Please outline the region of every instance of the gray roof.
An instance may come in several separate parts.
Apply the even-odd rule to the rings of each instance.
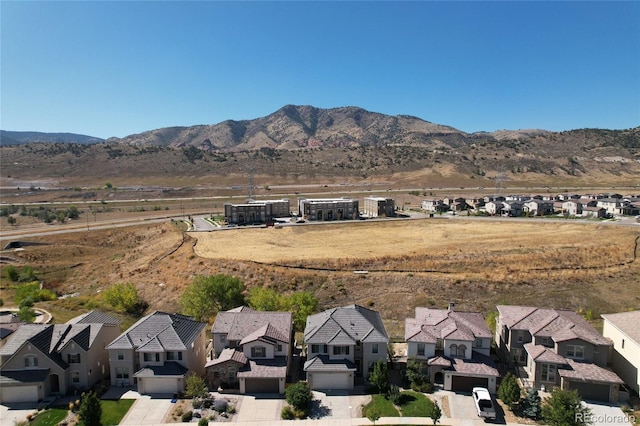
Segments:
[[[4,346],[0,350],[0,356],[12,356],[24,345],[28,342],[38,350],[64,369],[68,366],[57,350],[59,341],[64,335],[65,329],[53,325],[35,324],[23,324],[11,335]],[[57,333],[60,329],[61,333]]]
[[[410,341],[428,343],[437,343],[437,339],[450,339],[472,341],[478,338],[491,338],[492,335],[482,315],[478,313],[468,312],[460,312],[452,310],[434,309],[420,307],[416,307],[415,312],[415,318],[407,318],[405,321],[405,341]]]
[[[304,371],[318,372],[319,371],[343,372],[354,371],[356,370],[356,365],[348,359],[331,359],[326,355],[319,355],[304,363]]]
[[[227,311],[218,313],[212,329],[212,333],[217,334],[217,333],[226,334],[227,341],[232,340],[246,342],[262,338],[278,341],[285,343],[290,343],[292,330],[292,314],[289,312],[256,311],[250,308],[244,307],[240,307]]]
[[[640,323],[640,310],[636,310],[634,311],[601,315],[601,317],[617,328],[638,344],[640,345],[640,327],[638,326]]]
[[[134,374],[133,377],[148,377],[171,376],[185,376],[189,370],[185,367],[178,363],[173,361],[166,361],[163,365],[153,366],[147,366],[141,369]]]
[[[109,344],[106,349],[138,349],[142,352],[151,352],[181,350],[186,350],[195,341],[207,324],[196,321],[191,317],[178,314],[170,314],[157,311],[141,319]]]
[[[351,305],[343,307],[334,308],[308,317],[304,333],[306,344],[354,345],[358,341],[364,342],[387,343],[389,339],[385,328],[379,313],[358,305]]]
[[[96,311],[94,310],[76,317],[68,321],[67,324],[87,324],[92,323],[97,324],[101,324],[120,325],[122,322],[122,320],[100,311]]]
[[[48,368],[44,369],[13,370],[3,370],[0,376],[0,385],[4,386],[12,384],[27,383],[34,383],[45,382],[50,370],[51,369]]]
[[[612,345],[611,341],[600,334],[592,326],[576,313],[568,310],[560,310],[534,307],[498,305],[497,308],[499,312],[501,322],[510,329],[519,330],[525,330],[530,332],[532,336],[545,337],[550,337],[556,342],[578,339],[597,345]]]

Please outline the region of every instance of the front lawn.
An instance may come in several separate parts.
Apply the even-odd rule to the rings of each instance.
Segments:
[[[101,417],[101,421],[104,426],[118,425],[129,410],[135,401],[134,399],[123,399],[119,400],[101,400],[102,413]]]
[[[382,417],[400,417],[399,413],[390,400],[386,399],[384,395],[375,394],[377,395],[372,395],[372,399],[370,403],[363,407],[363,416],[367,418],[367,413],[371,410],[375,410]]]
[[[427,398],[424,394],[411,391],[406,391],[401,393],[401,397],[400,406],[403,417],[430,417],[435,404],[431,399]]]
[[[38,414],[33,421],[28,424],[31,426],[55,426],[67,417],[68,411],[67,409],[57,408],[51,408],[53,409],[48,409]]]

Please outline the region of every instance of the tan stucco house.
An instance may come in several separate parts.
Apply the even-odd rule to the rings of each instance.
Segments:
[[[613,369],[624,381],[626,385],[637,393],[640,393],[640,310],[626,312],[601,315],[604,320],[603,329],[603,335],[608,338],[613,342],[613,348],[611,360],[611,365]]]

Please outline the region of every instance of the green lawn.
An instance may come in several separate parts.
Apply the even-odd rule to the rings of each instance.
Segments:
[[[37,415],[33,421],[28,424],[31,426],[55,426],[64,419],[66,418],[68,411],[67,409],[56,408],[52,408],[44,411]]]
[[[429,417],[434,407],[434,402],[432,401],[423,394],[411,391],[406,391],[401,393],[401,411],[403,417]]]
[[[400,417],[399,413],[392,403],[382,395],[375,394],[377,395],[372,395],[372,399],[370,403],[363,407],[363,416],[366,417],[369,410],[376,410],[381,417]]]
[[[122,419],[131,407],[136,400],[130,399],[122,399],[117,401],[111,400],[101,400],[102,414],[101,421],[104,426],[118,425]]]

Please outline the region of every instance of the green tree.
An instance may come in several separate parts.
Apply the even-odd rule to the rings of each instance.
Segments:
[[[143,313],[147,306],[147,305],[138,295],[136,287],[133,283],[118,283],[111,286],[103,292],[104,300],[114,308],[119,311],[134,315]]]
[[[293,321],[295,330],[299,331],[303,331],[305,327],[307,317],[317,312],[319,303],[318,300],[312,292],[297,292],[290,295],[287,300],[287,308],[293,315]]]
[[[433,408],[429,414],[429,416],[432,420],[434,426],[437,424],[440,419],[442,415],[441,409],[440,408],[437,402],[434,402]]]
[[[381,416],[380,411],[377,407],[373,407],[369,409],[368,408],[366,415],[369,420],[375,425],[378,420],[379,420]]]
[[[583,405],[580,396],[576,390],[563,390],[555,387],[551,392],[551,396],[544,400],[542,407],[542,418],[548,425],[555,426],[585,426],[591,424],[591,412],[589,408]]]
[[[497,318],[499,314],[498,310],[494,310],[490,312],[489,313],[485,319],[488,326],[492,333],[493,334],[495,335]]]
[[[528,392],[523,402],[523,415],[531,419],[536,420],[540,417],[541,409],[541,398],[536,388],[531,388]]]
[[[23,282],[30,282],[37,281],[37,277],[32,267],[28,266],[24,266],[22,269],[20,275],[19,273],[18,281]]]
[[[296,382],[287,388],[285,392],[285,396],[287,403],[291,405],[295,409],[307,413],[309,412],[313,399],[313,395],[308,383],[304,382]]]
[[[505,404],[512,408],[514,404],[520,400],[521,396],[521,389],[518,383],[517,378],[510,372],[505,375],[498,389],[498,398],[502,400]]]
[[[101,421],[102,409],[100,402],[97,396],[92,390],[82,395],[81,403],[79,409],[78,414],[81,424],[85,426],[100,426],[102,425]]]
[[[231,309],[243,305],[245,301],[243,293],[244,289],[244,284],[238,278],[226,275],[219,274],[210,276],[197,276],[192,283],[187,287],[180,300],[182,308],[184,314],[195,317],[197,321],[208,321],[220,311]]]
[[[253,287],[249,292],[248,303],[251,308],[260,311],[278,311],[284,309],[287,304],[285,296],[271,288]]]
[[[75,205],[72,205],[68,208],[67,212],[67,216],[71,219],[78,219],[80,214],[78,209]]]
[[[12,216],[8,216],[7,218],[8,224],[13,226],[17,222],[16,218]]]
[[[187,376],[185,386],[185,394],[188,398],[203,397],[207,396],[208,392],[208,389],[203,378],[196,374],[192,373]]]
[[[35,312],[31,307],[25,306],[21,308],[20,308],[17,314],[18,318],[22,321],[25,322],[30,323],[34,322],[36,316]]]
[[[389,381],[388,377],[387,364],[384,359],[379,359],[374,366],[374,368],[368,380],[378,389],[379,394],[381,394],[387,390],[389,386]]]
[[[433,387],[428,378],[424,373],[422,363],[415,358],[410,358],[407,362],[407,367],[405,375],[410,384],[411,389],[418,392],[433,392]]]
[[[19,280],[19,273],[17,269],[12,265],[7,265],[4,269],[4,274],[7,279],[14,282]]]

